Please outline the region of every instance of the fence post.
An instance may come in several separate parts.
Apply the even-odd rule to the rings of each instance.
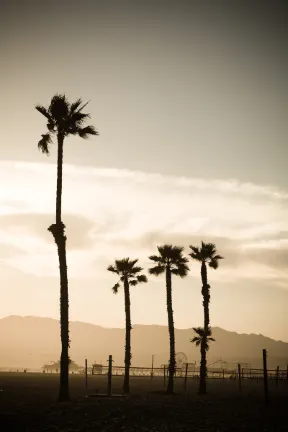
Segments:
[[[239,392],[243,391],[242,390],[242,388],[241,377],[242,379],[241,374],[241,366],[242,365],[238,364],[238,380]]]
[[[263,349],[263,367],[264,385],[265,398],[265,402],[267,405],[269,401],[268,396],[268,383],[267,366],[267,353],[266,349]]]
[[[276,373],[276,387],[278,387],[279,377],[279,366],[277,366]]]
[[[165,364],[163,368],[164,370],[164,387],[166,387],[166,368]]]
[[[113,360],[112,359],[112,355],[109,355],[108,364],[108,384],[107,395],[110,396],[112,395],[112,364]]]
[[[225,372],[223,368],[222,375],[223,381],[225,378]]]
[[[188,363],[186,363],[185,371],[184,384],[184,388],[186,391],[187,386],[187,382],[188,368]]]
[[[85,386],[87,389],[88,385],[88,366],[87,359],[85,359]]]
[[[154,371],[154,355],[152,355],[152,366],[151,377],[151,381],[153,379]]]

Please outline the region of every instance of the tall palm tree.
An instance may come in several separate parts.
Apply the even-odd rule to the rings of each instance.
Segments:
[[[213,269],[217,269],[219,265],[219,260],[224,258],[218,254],[215,245],[211,243],[204,243],[202,240],[200,249],[199,247],[189,246],[192,251],[189,255],[195,260],[201,262],[202,293],[203,298],[204,318],[204,322],[203,333],[199,334],[199,332],[195,330],[199,338],[201,335],[200,348],[201,354],[200,373],[200,377],[199,394],[206,394],[206,382],[207,368],[206,351],[207,353],[208,340],[212,333],[210,326],[209,308],[210,298],[210,285],[208,284],[207,273],[207,268],[206,264]]]
[[[53,96],[48,109],[38,104],[35,108],[46,118],[48,132],[42,135],[42,139],[38,143],[39,150],[46,155],[50,155],[50,146],[52,143],[52,137],[56,136],[58,147],[57,172],[56,205],[56,222],[47,229],[53,235],[57,248],[59,260],[60,280],[60,321],[61,339],[60,378],[59,401],[65,401],[69,400],[69,349],[70,345],[69,336],[69,318],[68,311],[69,307],[68,296],[68,283],[66,253],[66,245],[65,226],[62,220],[61,205],[62,207],[62,183],[63,153],[64,139],[70,135],[77,135],[85,140],[92,135],[99,135],[93,126],[84,126],[85,121],[90,118],[90,115],[82,112],[86,105],[79,99],[70,104],[64,95],[57,94]]]
[[[130,390],[129,379],[129,374],[132,356],[131,351],[131,332],[132,328],[131,323],[131,313],[130,306],[131,308],[130,297],[130,286],[135,286],[139,283],[147,283],[147,277],[143,274],[139,274],[144,269],[136,265],[139,259],[131,260],[129,258],[125,258],[120,260],[115,260],[114,265],[108,266],[107,270],[113,273],[116,273],[119,277],[119,281],[113,286],[112,290],[114,294],[117,294],[120,287],[120,283],[122,283],[124,289],[125,311],[126,322],[125,345],[125,358],[124,360],[125,364],[124,387],[124,393],[128,394]]]
[[[165,245],[157,247],[159,254],[150,256],[149,259],[157,263],[157,265],[149,269],[149,273],[157,276],[163,274],[165,271],[166,279],[166,295],[167,305],[168,323],[170,347],[169,376],[167,390],[168,393],[173,393],[174,389],[174,378],[176,365],[175,350],[175,339],[174,324],[172,302],[172,275],[180,276],[182,278],[188,275],[189,268],[187,265],[188,259],[183,256],[183,247],[169,245],[165,244]]]

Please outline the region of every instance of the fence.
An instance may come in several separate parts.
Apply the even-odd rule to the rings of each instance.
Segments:
[[[130,377],[160,377],[164,377],[164,373],[168,378],[169,370],[166,366],[160,367],[136,367],[130,366]],[[238,369],[225,369],[207,368],[207,379],[238,379]],[[246,368],[241,368],[241,380],[259,380],[264,379],[264,369]],[[175,373],[175,378],[184,378],[184,377],[197,379],[200,375],[200,367],[195,367],[193,371],[186,369],[185,363],[183,368],[176,368]],[[268,380],[288,380],[288,368],[281,370],[277,368],[274,370],[267,370],[267,374]],[[88,374],[99,375],[108,375],[108,366],[104,365],[102,367],[92,372],[92,367],[88,367]],[[112,376],[120,376],[124,375],[125,367],[114,365],[112,367]],[[84,367],[79,373],[84,374],[85,372]]]

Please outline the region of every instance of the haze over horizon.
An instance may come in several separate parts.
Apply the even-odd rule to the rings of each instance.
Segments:
[[[116,258],[127,256],[138,258],[146,273],[149,265],[148,255],[156,252],[157,245],[168,243],[185,246],[187,253],[189,244],[199,245],[201,240],[215,242],[220,254],[225,257],[217,271],[208,269],[208,277],[211,287],[211,325],[240,333],[255,333],[288,342],[288,278],[287,274],[288,240],[287,128],[288,96],[287,9],[284,2],[250,2],[207,4],[194,1],[161,2],[112,1],[27,1],[4,2],[0,20],[0,51],[3,56],[0,116],[1,120],[0,139],[0,293],[1,297],[0,316],[17,315],[45,316],[59,319],[59,271],[55,245],[46,229],[54,221],[56,176],[56,144],[48,159],[38,152],[37,144],[46,127],[43,118],[34,108],[37,102],[47,106],[55,92],[65,93],[71,102],[80,96],[84,101],[90,100],[91,123],[99,130],[100,136],[84,142],[73,137],[66,140],[64,149],[63,220],[67,226],[67,253],[70,297],[70,320],[94,323],[106,327],[124,327],[124,306],[123,291],[115,297],[110,290],[116,279],[105,270]],[[176,328],[189,328],[202,324],[203,319],[199,263],[190,262],[190,275],[184,280],[173,278],[173,305]],[[164,277],[150,277],[148,284],[131,289],[132,323],[167,325]]]

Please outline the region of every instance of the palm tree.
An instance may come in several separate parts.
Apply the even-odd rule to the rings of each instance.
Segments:
[[[42,135],[42,139],[38,142],[38,148],[43,154],[49,155],[53,136],[57,137],[58,150],[57,169],[56,210],[56,222],[47,229],[53,235],[57,248],[59,260],[60,280],[60,318],[61,340],[60,380],[59,401],[65,401],[69,400],[69,349],[70,345],[69,336],[69,319],[68,310],[69,306],[68,297],[68,283],[66,253],[66,245],[65,226],[62,220],[61,208],[62,202],[62,183],[63,153],[64,139],[70,135],[77,135],[85,140],[91,135],[99,135],[93,126],[84,126],[84,122],[91,117],[82,111],[86,105],[79,99],[70,104],[67,100],[65,95],[56,94],[52,98],[48,109],[38,104],[36,108],[47,120],[47,125],[48,133]]]
[[[197,247],[191,246],[190,247],[192,251],[189,255],[195,260],[201,262],[202,293],[203,298],[204,318],[204,326],[201,330],[200,334],[195,330],[199,338],[201,335],[201,340],[199,341],[201,348],[200,347],[201,354],[200,373],[200,377],[199,394],[206,394],[206,384],[207,366],[206,355],[209,337],[211,336],[212,332],[210,326],[209,310],[210,296],[210,286],[207,279],[207,268],[206,264],[208,263],[209,267],[216,269],[218,268],[220,259],[223,259],[223,257],[217,254],[216,246],[211,243],[204,243],[202,240],[201,244],[201,248]]]
[[[130,295],[130,286],[135,286],[139,283],[147,283],[147,277],[143,274],[139,274],[144,269],[136,265],[139,259],[131,260],[129,258],[125,258],[120,260],[115,260],[115,264],[108,266],[107,270],[111,272],[115,273],[120,277],[119,281],[113,286],[112,290],[114,294],[117,294],[120,287],[120,281],[123,285],[124,289],[125,311],[126,323],[125,346],[125,358],[124,360],[125,364],[124,387],[124,393],[128,394],[130,390],[129,381],[129,373],[131,362],[132,355],[131,354],[131,332],[132,328],[131,324]]]
[[[195,343],[195,344],[197,347],[199,346],[204,349],[205,347],[206,353],[209,349],[209,342],[214,341],[216,340],[210,336],[212,336],[212,331],[210,326],[208,329],[207,336],[205,339],[205,332],[204,328],[200,327],[195,327],[197,328],[193,328],[193,329],[196,334],[190,341],[190,342]]]
[[[169,245],[165,244],[165,245],[157,247],[159,254],[150,256],[149,259],[157,263],[156,266],[149,269],[149,273],[157,276],[163,274],[165,271],[166,279],[166,295],[167,305],[168,323],[170,347],[169,375],[167,391],[169,393],[173,393],[174,389],[174,377],[176,364],[175,351],[175,340],[174,325],[172,303],[172,275],[180,276],[182,278],[188,275],[189,268],[187,265],[188,259],[183,256],[183,247]]]

